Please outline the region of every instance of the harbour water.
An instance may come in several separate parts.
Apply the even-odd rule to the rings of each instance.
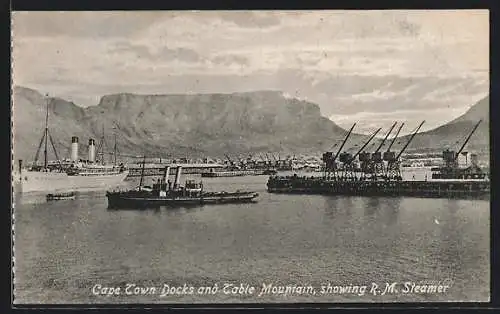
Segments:
[[[490,203],[485,201],[411,198],[384,198],[283,195],[266,193],[266,176],[224,178],[202,178],[207,190],[254,190],[260,193],[257,204],[213,205],[195,208],[136,210],[108,210],[105,192],[80,192],[75,200],[45,202],[45,195],[18,196],[15,211],[15,303],[73,304],[80,303],[171,303],[288,302],[375,302],[488,301],[490,282]],[[406,291],[405,283],[420,285],[431,282],[448,286],[445,292],[423,293]],[[280,293],[260,293],[262,285],[278,286],[311,286],[315,291]],[[397,283],[396,290],[384,295],[369,293],[374,283],[383,289],[386,283]],[[95,295],[105,287],[119,289],[120,293],[107,296]],[[229,284],[246,287],[235,293],[223,287]],[[211,288],[209,292],[198,290],[201,286]],[[351,286],[351,292],[338,288]],[[254,293],[249,293],[249,287],[255,287]],[[332,288],[322,294],[329,284]],[[368,289],[361,293],[363,285]]]

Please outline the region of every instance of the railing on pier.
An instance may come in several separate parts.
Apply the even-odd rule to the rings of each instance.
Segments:
[[[173,171],[180,166],[181,166],[184,174],[200,174],[205,172],[216,171],[216,169],[221,169],[225,167],[223,165],[215,164],[150,164],[146,164],[144,168],[144,176],[159,176],[163,175],[165,167],[169,167]],[[133,165],[129,165],[127,168],[129,171],[128,177],[141,177],[142,166],[141,164]]]

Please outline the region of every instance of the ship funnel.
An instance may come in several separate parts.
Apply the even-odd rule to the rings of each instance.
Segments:
[[[19,174],[21,177],[22,171],[22,166],[23,160],[21,159],[18,160],[19,166]]]
[[[74,136],[72,137],[71,150],[71,160],[74,161],[78,161],[79,155],[78,157],[79,151],[78,153],[79,148],[78,137]]]
[[[89,139],[88,146],[88,158],[89,162],[95,162],[95,140],[93,139]]]
[[[178,187],[179,187],[180,182],[180,178],[182,170],[182,168],[183,167],[179,166],[178,165],[176,174],[175,179],[175,185],[173,186]]]
[[[163,181],[165,181],[162,183],[167,183],[169,178],[170,172],[170,167],[165,167],[165,169]]]

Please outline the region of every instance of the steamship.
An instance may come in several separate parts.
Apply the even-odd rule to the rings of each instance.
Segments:
[[[34,162],[31,166],[23,167],[23,162],[19,159],[19,166],[14,178],[14,185],[17,190],[22,193],[35,192],[59,192],[90,189],[105,189],[118,186],[124,181],[128,174],[128,171],[123,164],[116,165],[116,149],[115,152],[115,160],[114,164],[104,164],[104,151],[100,160],[96,160],[96,151],[95,140],[91,138],[88,142],[88,159],[83,159],[79,158],[79,146],[78,137],[73,136],[71,146],[71,158],[64,160],[59,159],[52,137],[49,132],[48,125],[48,102],[47,104],[45,126],[45,131],[40,141]],[[49,141],[56,157],[56,161],[49,162],[47,158],[47,151]],[[38,157],[43,144],[44,146],[44,160],[43,165],[37,165]]]
[[[193,180],[186,180],[185,185],[181,187],[180,180],[182,167],[178,165],[174,183],[168,180],[170,173],[170,167],[165,167],[163,177],[154,183],[152,187],[143,185],[144,177],[144,169],[145,161],[143,161],[140,183],[138,187],[134,189],[123,191],[117,190],[105,192],[108,200],[108,209],[158,208],[163,206],[167,207],[188,206],[199,206],[207,204],[252,203],[260,195],[254,191],[212,192],[204,192],[202,182],[197,183]]]
[[[55,162],[45,162],[43,166],[33,165],[26,168],[22,166],[22,160],[19,161],[19,175],[20,189],[22,193],[33,192],[58,192],[85,189],[105,189],[120,185],[128,175],[128,171],[123,164],[116,165],[103,164],[95,160],[95,139],[89,139],[88,154],[88,160],[80,159],[78,155],[78,137],[72,137],[71,156],[70,160],[59,160]]]

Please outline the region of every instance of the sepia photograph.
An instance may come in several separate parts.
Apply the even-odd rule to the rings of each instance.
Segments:
[[[13,305],[101,304],[233,304],[490,302],[490,237],[489,10],[309,10],[227,11],[197,11],[13,11],[11,17],[12,125]]]

